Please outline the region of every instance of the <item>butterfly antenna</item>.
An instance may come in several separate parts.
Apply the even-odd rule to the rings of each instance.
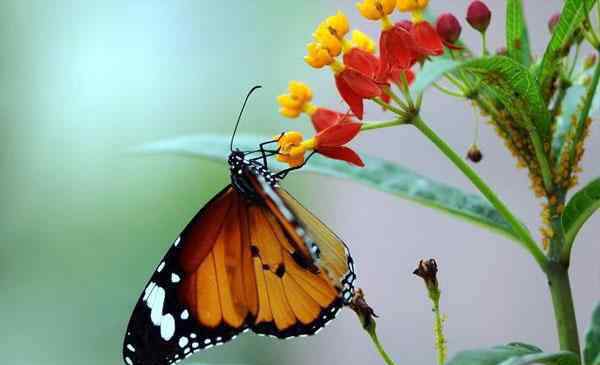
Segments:
[[[262,87],[261,85],[256,85],[248,92],[246,96],[238,116],[237,119],[231,139],[230,144],[230,151],[233,152],[233,144],[235,135],[237,131],[238,127],[239,124],[244,111],[244,109],[249,98],[254,91]]]

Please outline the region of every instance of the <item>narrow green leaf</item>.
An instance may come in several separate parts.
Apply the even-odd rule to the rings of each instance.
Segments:
[[[511,343],[511,344],[489,348],[462,351],[458,353],[445,364],[448,365],[496,365],[516,356],[523,356],[537,353],[541,353],[541,349],[531,345],[516,343]]]
[[[593,312],[591,322],[585,338],[584,359],[584,365],[600,365],[600,302],[598,302]]]
[[[351,180],[394,195],[455,216],[502,234],[510,238],[518,241],[509,224],[486,200],[478,195],[466,193],[453,187],[418,174],[406,168],[375,157],[361,156],[367,167],[362,168],[354,167],[346,163],[326,158],[316,154],[301,171],[307,171],[324,175]],[[205,158],[221,162],[225,162],[229,152],[229,137],[221,135],[202,135],[200,136],[187,136],[146,144],[134,150],[138,152],[145,153],[173,154]],[[259,143],[269,140],[265,137],[247,136],[240,135],[236,136],[235,145],[242,150],[254,150]],[[276,170],[286,167],[275,161],[269,161],[269,167]]]
[[[534,78],[523,65],[512,59],[504,56],[496,56],[475,59],[464,63],[461,68],[472,72],[480,76],[484,87],[502,102],[521,126],[531,132],[536,131],[544,142],[549,140],[549,126],[550,116]]]
[[[563,229],[565,237],[565,246],[571,246],[580,229],[591,215],[600,207],[600,178],[596,178],[576,193],[572,197],[567,204],[561,219]]]
[[[579,360],[576,354],[566,351],[562,351],[554,353],[538,353],[521,356],[516,356],[508,359],[500,363],[500,365],[519,365],[540,364],[563,365],[579,365]]]
[[[448,58],[436,58],[425,63],[422,70],[418,72],[410,88],[412,94],[416,95],[426,89],[441,78],[443,75],[456,69],[462,63]]]
[[[528,31],[526,21],[524,15],[522,0],[507,0],[506,11],[506,38],[508,54],[511,58],[515,60],[524,66],[529,67],[531,60],[530,45]]]
[[[566,0],[561,12],[560,19],[554,30],[551,40],[548,44],[536,77],[542,90],[547,90],[554,74],[558,66],[558,60],[564,52],[564,47],[568,45],[574,32],[581,24],[586,15],[596,0]]]

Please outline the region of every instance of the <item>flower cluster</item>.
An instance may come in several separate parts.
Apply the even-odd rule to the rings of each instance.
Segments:
[[[299,81],[291,81],[287,92],[277,98],[282,116],[293,118],[306,114],[310,119],[317,133],[314,138],[304,140],[299,132],[289,132],[281,138],[279,160],[296,167],[304,161],[304,154],[311,150],[331,158],[339,159],[361,166],[362,162],[354,151],[344,145],[354,138],[361,130],[360,120],[364,118],[364,100],[373,100],[388,110],[391,98],[395,96],[391,86],[396,86],[405,91],[415,77],[411,69],[417,63],[421,64],[431,57],[443,55],[445,46],[452,49],[461,48],[454,44],[460,36],[460,24],[451,14],[444,14],[434,26],[425,19],[423,13],[428,4],[429,0],[363,0],[355,5],[363,18],[380,23],[381,27],[378,44],[360,30],[352,30],[346,16],[340,11],[322,21],[316,28],[312,35],[313,40],[306,46],[305,62],[310,66],[317,69],[328,67],[332,72],[337,91],[348,107],[348,111],[336,111],[315,105],[312,101],[313,96],[309,87]],[[396,11],[410,13],[410,18],[393,23],[391,16]]]

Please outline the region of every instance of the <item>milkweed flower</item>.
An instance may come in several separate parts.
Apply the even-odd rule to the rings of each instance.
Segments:
[[[403,21],[396,24],[396,27],[402,28],[407,30],[414,40],[416,56],[416,60],[421,60],[429,56],[439,56],[444,52],[442,39],[435,28],[427,21],[423,18],[423,12],[428,4],[428,0],[398,0],[397,5],[399,10],[403,12],[411,12],[411,21]]]
[[[279,150],[277,157],[278,161],[286,163],[291,167],[296,167],[301,165],[305,160],[305,154],[311,150],[330,158],[344,161],[359,166],[364,166],[363,162],[356,152],[344,145],[354,139],[361,129],[361,123],[350,122],[349,123],[335,124],[328,127],[318,132],[314,137],[305,140],[300,132],[294,131],[290,131],[285,133],[277,139],[277,143]]]
[[[374,47],[368,40],[366,34],[353,32],[353,40],[349,42],[343,38],[349,32],[349,25],[347,19],[343,13],[338,11],[336,15],[329,17],[324,21],[320,23],[313,35],[316,40],[307,46],[307,54],[304,59],[309,65],[315,68],[321,68],[329,65],[333,71],[336,85],[341,97],[348,105],[356,117],[362,120],[364,107],[363,100],[380,96],[383,92],[374,79],[374,72],[371,72],[372,65],[346,63],[346,56],[353,53],[354,48],[358,50],[364,47],[373,51]],[[335,58],[344,50],[344,64]],[[351,60],[355,56],[349,56]],[[369,72],[365,72],[367,66]]]
[[[289,118],[296,118],[306,109],[312,106],[310,102],[312,99],[312,90],[304,83],[296,81],[290,81],[288,87],[288,93],[280,95],[276,98],[280,107],[279,111],[282,115]]]
[[[311,102],[313,94],[309,86],[304,83],[297,81],[290,81],[288,87],[288,93],[277,96],[277,101],[280,106],[279,110],[282,115],[289,118],[297,118],[302,112],[309,116],[316,131],[319,132],[334,124],[350,122],[356,122],[350,113],[342,113],[329,109],[317,106]]]

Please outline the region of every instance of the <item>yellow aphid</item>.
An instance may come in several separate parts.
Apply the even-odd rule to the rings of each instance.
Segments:
[[[320,43],[312,42],[307,45],[307,54],[304,58],[307,63],[311,66],[315,68],[321,68],[325,66],[329,65],[333,62],[333,58],[330,54],[327,48],[323,47]]]
[[[375,49],[375,43],[369,36],[362,32],[358,30],[353,30],[351,34],[352,34],[351,43],[352,47],[358,48],[369,53],[373,53]]]
[[[357,9],[358,9],[360,14],[367,19],[372,20],[379,20],[383,18],[392,13],[396,4],[396,0],[364,0],[361,2],[356,4]]]
[[[423,10],[428,6],[429,0],[397,0],[397,6],[400,11],[404,12],[408,12],[419,11]]]

